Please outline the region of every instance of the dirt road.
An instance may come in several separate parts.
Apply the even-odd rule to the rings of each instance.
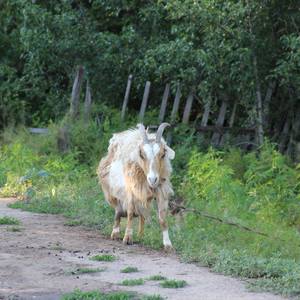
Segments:
[[[137,245],[129,246],[123,246],[121,242],[111,241],[105,238],[97,231],[79,227],[73,227],[63,226],[66,220],[60,216],[30,213],[8,208],[7,204],[14,199],[0,199],[0,216],[10,216],[19,219],[22,223],[20,232],[13,232],[8,230],[8,226],[0,225],[0,299],[59,299],[62,294],[72,291],[76,288],[83,290],[95,290],[108,291],[119,290],[134,291],[144,294],[158,294],[171,300],[200,299],[230,299],[259,300],[280,299],[284,298],[265,293],[251,293],[246,290],[243,283],[236,279],[212,273],[208,269],[191,264],[181,263],[175,255],[170,255],[147,249]],[[118,285],[123,279],[146,278],[157,273],[169,278],[187,281],[188,286],[178,289],[169,289],[160,287],[158,282],[152,281],[146,281],[144,285],[127,287]],[[88,258],[98,253],[108,253],[116,256],[117,260],[113,262],[100,262],[92,261]],[[73,275],[69,273],[81,267],[105,268],[104,272],[80,275]],[[120,270],[128,266],[138,267],[139,273],[120,273]]]

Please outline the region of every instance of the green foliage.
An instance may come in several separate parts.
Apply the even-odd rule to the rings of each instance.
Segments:
[[[90,260],[98,261],[102,261],[111,262],[116,260],[116,257],[113,255],[104,254],[102,255],[96,255],[91,257]]]
[[[184,198],[184,206],[196,209],[229,222],[237,223],[267,234],[263,236],[187,212],[180,218],[169,217],[170,236],[175,248],[182,258],[190,262],[194,261],[209,266],[218,272],[252,279],[251,288],[273,290],[285,295],[295,295],[299,289],[298,281],[293,279],[300,277],[299,260],[299,249],[300,243],[299,230],[299,168],[293,165],[268,142],[261,148],[259,153],[244,153],[236,149],[199,151],[195,146],[199,141],[187,127],[182,126],[175,130],[174,147],[176,151],[176,158],[173,165],[174,173],[172,180],[177,195]],[[11,129],[4,133],[1,148],[1,193],[7,195],[15,194],[27,198],[10,206],[36,212],[64,214],[72,221],[99,229],[105,234],[110,234],[113,221],[113,211],[103,199],[96,177],[96,165],[100,157],[105,153],[108,141],[114,131],[118,131],[134,123],[135,119],[129,119],[125,125],[119,124],[117,111],[108,111],[109,119],[104,120],[98,133],[95,129],[89,138],[80,121],[72,125],[70,131],[76,134],[72,141],[71,150],[68,154],[59,154],[54,141],[58,126],[53,123],[48,138],[29,135],[22,128],[15,132]],[[161,231],[158,222],[155,204],[149,220],[146,224],[145,235],[139,241],[158,250],[162,247]],[[100,133],[102,142],[96,147],[89,150],[87,144],[80,149],[81,140],[88,144],[96,142]],[[168,280],[160,276],[153,276],[150,280]],[[88,156],[83,153],[87,149]]]
[[[161,275],[154,275],[152,276],[151,277],[150,275],[149,280],[157,281],[166,280],[167,278]]]
[[[12,217],[6,216],[2,217],[0,217],[0,225],[20,225],[20,221],[17,219]]]
[[[131,286],[142,285],[144,284],[144,280],[141,278],[137,279],[126,279],[121,282],[121,285],[126,286]]]
[[[243,125],[252,123],[253,101],[256,87],[253,60],[254,54],[258,59],[258,74],[264,95],[271,81],[281,87],[273,93],[269,126],[281,122],[282,116],[297,106],[297,101],[299,94],[299,23],[298,4],[297,0],[263,2],[259,1],[233,1],[207,0],[198,2],[173,0],[165,2],[161,1],[144,2],[136,1],[95,1],[91,3],[52,2],[15,0],[0,3],[0,83],[0,121],[1,127],[13,124],[47,125],[51,120],[57,120],[63,117],[67,109],[76,66],[85,65],[85,78],[91,83],[94,102],[109,103],[119,108],[124,94],[124,86],[129,73],[134,73],[134,88],[132,88],[130,105],[135,109],[139,106],[145,80],[151,80],[157,87],[151,91],[150,105],[155,106],[160,102],[164,82],[171,82],[173,94],[179,80],[182,84],[182,89],[184,96],[193,88],[201,103],[212,102],[212,110],[215,111],[215,104],[227,97],[233,102],[238,101],[239,107],[248,113],[239,115],[238,123]],[[83,156],[89,151],[83,142],[78,149]],[[202,104],[194,110],[197,116],[202,110]]]
[[[120,272],[123,273],[132,273],[140,271],[137,269],[139,268],[133,267],[129,267],[131,266],[127,267],[121,270]]]
[[[187,285],[186,281],[182,280],[165,280],[160,283],[160,285],[161,287],[166,288],[181,288],[186,286]]]
[[[125,300],[136,299],[136,295],[134,293],[128,292],[119,292],[103,293],[98,291],[94,291],[84,292],[80,290],[76,290],[73,292],[62,296],[61,300]]]

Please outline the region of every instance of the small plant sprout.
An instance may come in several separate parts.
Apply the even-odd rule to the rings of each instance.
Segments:
[[[154,281],[158,281],[167,280],[167,278],[161,275],[152,275],[154,276],[150,276],[149,279],[150,280]]]
[[[131,266],[127,267],[121,270],[120,272],[123,273],[132,273],[140,271],[137,269],[139,268],[133,267],[129,267]]]
[[[130,286],[143,285],[144,283],[144,279],[140,278],[138,279],[127,279],[122,281],[121,285],[126,286]]]
[[[91,257],[90,260],[96,261],[100,261],[111,262],[116,260],[116,256],[112,255],[105,254],[101,255],[96,255]]]
[[[160,283],[161,287],[166,288],[181,288],[186,286],[187,284],[187,282],[183,280],[165,280]]]
[[[0,225],[19,225],[20,223],[21,222],[17,219],[12,217],[6,216],[2,217],[0,217]]]

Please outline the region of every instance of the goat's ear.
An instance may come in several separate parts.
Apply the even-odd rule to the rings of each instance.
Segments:
[[[175,151],[169,147],[170,146],[165,145],[166,152],[169,159],[172,160],[175,158]]]

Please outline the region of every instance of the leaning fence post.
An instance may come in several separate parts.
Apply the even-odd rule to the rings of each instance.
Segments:
[[[90,116],[91,108],[92,99],[91,96],[91,90],[88,79],[87,81],[86,88],[86,92],[84,106],[84,121],[87,122],[88,122]]]
[[[177,113],[179,108],[179,104],[181,96],[181,89],[179,84],[178,84],[176,93],[174,101],[172,110],[171,115],[171,123],[173,124],[175,122]]]
[[[221,106],[218,117],[216,123],[216,128],[217,132],[214,132],[211,141],[212,145],[217,146],[218,146],[221,134],[218,132],[218,128],[220,128],[224,124],[227,107],[227,99],[225,100],[223,100]]]
[[[150,85],[151,85],[150,81],[147,81],[145,86],[143,98],[140,110],[139,117],[139,121],[142,122],[143,122],[144,116],[146,109],[147,104],[150,90]]]
[[[74,119],[78,116],[79,110],[79,104],[80,92],[83,78],[84,70],[83,66],[79,66],[77,70],[76,76],[73,84],[71,97],[70,110],[70,115],[72,119]]]
[[[159,124],[163,122],[166,110],[168,97],[169,97],[170,85],[168,82],[165,87],[165,88],[160,109],[159,118],[158,117]]]
[[[174,125],[176,118],[177,112],[178,112],[181,95],[181,91],[180,84],[178,84],[176,93],[171,114],[171,125]],[[167,138],[167,143],[170,145],[172,142],[172,131],[171,129],[168,133]]]
[[[126,110],[128,103],[130,92],[132,81],[133,76],[130,74],[128,78],[126,90],[123,102],[121,116],[121,120],[124,121],[125,117]]]
[[[182,120],[182,123],[187,124],[188,124],[190,115],[193,102],[194,96],[192,91],[191,91],[188,96],[185,107]]]

